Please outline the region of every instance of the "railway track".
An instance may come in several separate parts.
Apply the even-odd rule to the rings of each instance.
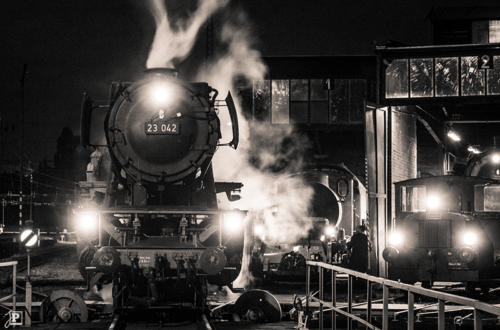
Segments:
[[[58,243],[56,245],[44,248],[38,249],[35,248],[31,250],[29,254],[27,253],[18,254],[11,257],[0,260],[2,262],[17,261],[17,272],[21,272],[28,268],[28,257],[29,261],[30,267],[34,267],[49,262],[55,258],[66,256],[72,254],[76,254],[76,244]],[[12,281],[12,267],[5,268],[0,268],[0,285],[4,286]]]

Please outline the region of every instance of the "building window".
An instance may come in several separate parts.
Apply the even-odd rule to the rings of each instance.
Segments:
[[[424,58],[395,59],[387,66],[385,76],[385,84],[386,88],[385,95],[387,99],[416,98],[451,97],[462,97],[477,96],[500,95],[500,56],[493,55],[493,69],[481,69],[478,64],[479,56],[446,57]]]
[[[433,77],[434,73],[433,68],[433,58],[424,58],[422,59],[410,59],[410,97],[432,97],[433,93],[434,85]]]
[[[279,124],[362,124],[364,119],[364,102],[367,97],[367,79],[292,79],[290,80],[275,80],[253,81],[253,106],[254,120]]]
[[[435,86],[435,92],[437,97],[458,96],[458,57],[443,57],[441,58],[435,58],[435,77],[436,81]]]
[[[484,70],[478,69],[478,59],[477,55],[472,57],[461,57],[461,83],[462,95],[464,96],[485,95],[485,77]]]
[[[500,20],[495,20],[493,21],[489,21],[489,43],[500,43]]]

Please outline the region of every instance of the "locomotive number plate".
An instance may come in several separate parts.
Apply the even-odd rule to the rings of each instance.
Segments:
[[[180,130],[180,126],[178,122],[158,123],[154,123],[149,122],[145,123],[145,133],[149,135],[153,135],[174,134],[179,134]]]

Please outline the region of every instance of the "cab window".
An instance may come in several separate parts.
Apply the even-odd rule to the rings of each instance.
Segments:
[[[401,189],[401,197],[400,195],[401,200],[402,212],[410,212],[414,213],[419,212],[426,212],[426,186],[402,186]]]

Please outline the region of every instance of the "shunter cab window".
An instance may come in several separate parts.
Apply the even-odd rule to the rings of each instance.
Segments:
[[[489,187],[485,187],[484,190],[484,211],[496,212],[500,212],[500,187],[498,186],[493,186]]]
[[[411,212],[415,213],[418,212],[426,212],[426,186],[402,186],[401,189],[401,200],[402,212]]]

